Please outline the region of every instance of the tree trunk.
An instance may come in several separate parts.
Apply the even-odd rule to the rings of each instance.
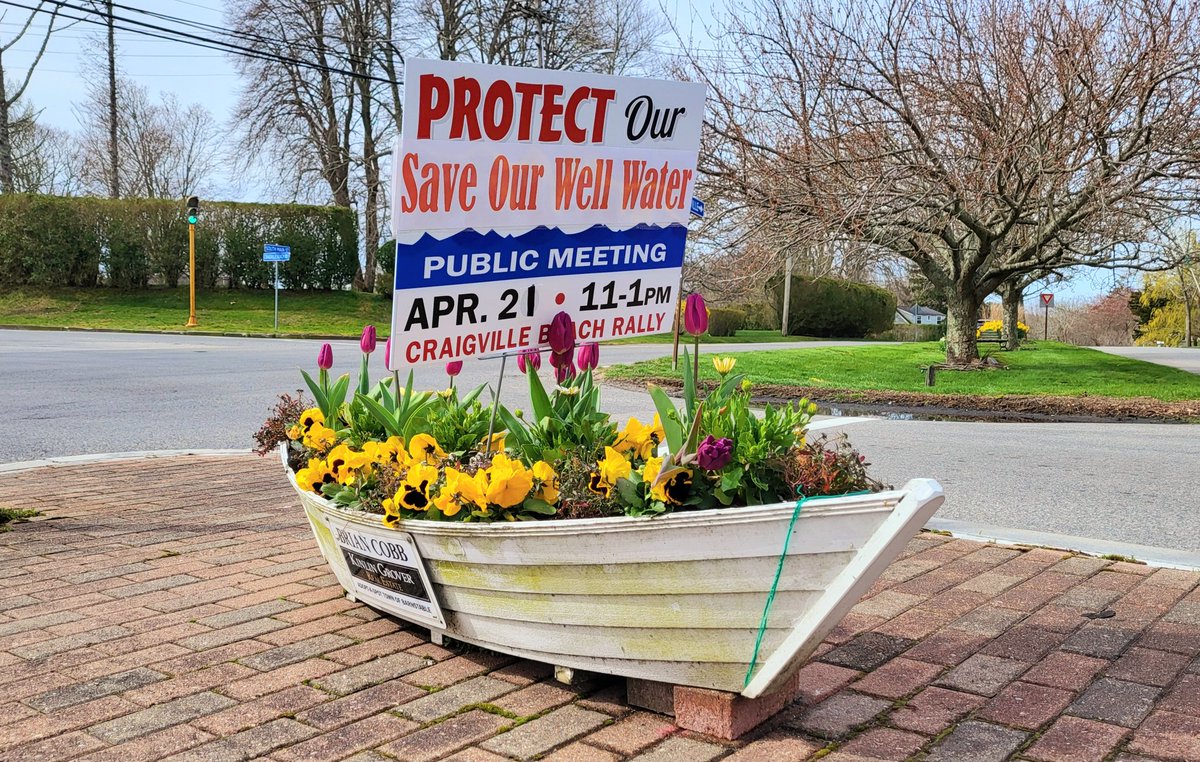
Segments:
[[[972,293],[960,293],[952,288],[947,295],[947,327],[946,344],[947,364],[951,366],[968,365],[979,359],[977,344],[977,317],[979,309],[979,299]]]
[[[13,189],[14,177],[9,108],[4,80],[4,69],[0,64],[0,193],[11,193]]]
[[[107,51],[108,73],[109,99],[108,107],[109,113],[109,158],[109,192],[111,198],[120,198],[117,108],[117,90],[114,27],[113,0],[107,0],[106,6],[107,18]]]
[[[1018,349],[1020,340],[1018,328],[1019,314],[1019,308],[1023,299],[1023,291],[1016,282],[1006,282],[998,290],[1002,298],[1002,335],[1005,339],[1005,349],[1011,351]]]

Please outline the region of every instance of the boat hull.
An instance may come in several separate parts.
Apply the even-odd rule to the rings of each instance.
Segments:
[[[791,503],[672,514],[651,518],[614,518],[504,523],[403,522],[395,531],[382,526],[379,515],[341,509],[322,497],[299,489],[289,471],[322,553],[340,583],[353,598],[356,584],[345,553],[330,528],[356,528],[368,533],[406,533],[417,548],[445,627],[389,611],[429,627],[434,637],[445,636],[509,654],[572,669],[736,692],[751,697],[779,690],[944,500],[936,482],[916,479],[898,491],[806,502],[795,524],[751,681],[746,681],[762,615],[796,504]]]

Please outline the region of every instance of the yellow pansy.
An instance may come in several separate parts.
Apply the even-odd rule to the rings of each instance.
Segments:
[[[414,463],[408,470],[404,480],[394,496],[394,502],[398,507],[417,512],[426,511],[430,502],[429,493],[430,487],[438,480],[438,472],[435,467],[422,463]]]
[[[639,452],[648,434],[648,428],[635,417],[631,417],[624,428],[618,435],[613,447],[617,451],[622,453]]]
[[[605,447],[605,458],[598,462],[596,471],[591,473],[589,479],[589,490],[596,494],[610,497],[618,479],[630,476],[632,468],[628,460],[618,451],[612,447]]]
[[[405,452],[403,438],[393,436],[388,438],[385,442],[369,441],[363,444],[363,451],[372,463],[383,463],[395,461],[402,462],[407,459],[407,453]]]
[[[334,445],[336,441],[336,433],[322,424],[316,423],[303,435],[303,443],[306,447],[320,452],[324,452]]]
[[[288,431],[288,435],[289,439],[296,440],[300,439],[316,424],[323,424],[325,419],[323,414],[319,408],[309,408],[301,413],[298,423],[291,427]]]
[[[532,471],[534,478],[540,482],[541,486],[535,496],[549,504],[554,504],[559,496],[557,474],[551,465],[544,461],[537,461],[533,466]]]
[[[730,357],[721,358],[715,356],[712,358],[713,366],[717,373],[723,377],[730,373],[735,366],[737,361],[736,358]]]
[[[448,456],[433,437],[423,432],[413,437],[408,445],[408,451],[414,461],[424,462],[429,465],[436,465]]]
[[[510,508],[525,500],[533,486],[533,474],[520,461],[508,458],[504,453],[498,453],[493,459],[491,466],[487,469],[488,475],[488,482],[485,495],[488,503],[494,504],[504,508]]]
[[[390,498],[383,499],[384,512],[383,523],[388,526],[393,528],[398,524],[401,519],[400,512],[400,507],[394,499]]]
[[[488,446],[488,441],[486,436],[480,441],[479,448],[491,452],[503,452],[505,448],[505,432],[497,432],[492,435],[490,449]]]
[[[643,481],[650,486],[650,498],[669,504],[679,505],[690,493],[692,482],[691,470],[686,469],[675,469],[668,478],[660,481],[659,477],[664,464],[664,458],[652,457],[647,460],[642,472]]]
[[[473,504],[482,509],[486,510],[487,502],[479,481],[473,476],[448,466],[445,470],[445,482],[438,497],[434,501],[435,506],[446,516],[453,516],[469,504]]]
[[[327,483],[332,483],[336,481],[333,473],[329,470],[324,462],[315,458],[309,461],[308,466],[299,470],[296,474],[296,482],[306,491],[321,494],[321,487]]]

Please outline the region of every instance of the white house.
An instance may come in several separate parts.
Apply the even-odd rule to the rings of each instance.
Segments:
[[[907,307],[897,307],[894,323],[898,325],[939,325],[945,322],[947,316],[939,311],[917,305]]]

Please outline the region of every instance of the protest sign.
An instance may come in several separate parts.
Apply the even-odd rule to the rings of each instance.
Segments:
[[[704,102],[703,85],[569,72],[414,59],[406,64],[405,116],[393,166],[393,230],[397,243],[392,334],[394,365],[444,361],[544,345],[549,321],[561,309],[573,315],[579,341],[593,341],[667,331],[677,292],[694,185]]]

